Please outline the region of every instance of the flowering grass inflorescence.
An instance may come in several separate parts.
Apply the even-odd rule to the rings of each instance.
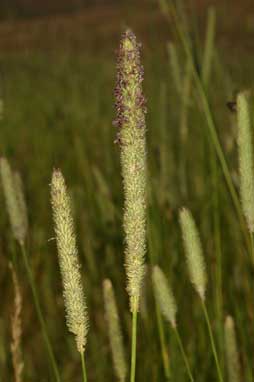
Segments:
[[[127,30],[122,36],[118,54],[117,69],[117,81],[115,90],[116,104],[116,118],[115,123],[118,127],[117,140],[120,146],[123,183],[125,200],[124,205],[124,229],[126,237],[126,258],[125,262],[127,278],[127,290],[129,294],[131,311],[136,311],[138,308],[144,271],[144,259],[146,247],[145,241],[146,231],[145,223],[146,219],[146,162],[145,129],[145,101],[142,90],[143,73],[143,69],[140,62],[140,45],[137,43],[136,38],[132,31]]]
[[[75,335],[76,339],[77,348],[80,353],[83,353],[85,349],[87,339],[88,325],[88,317],[80,270],[74,225],[71,209],[71,203],[63,176],[60,170],[54,170],[51,183],[51,198],[55,231],[57,243],[59,262],[63,285],[66,314],[66,318],[68,329]]]

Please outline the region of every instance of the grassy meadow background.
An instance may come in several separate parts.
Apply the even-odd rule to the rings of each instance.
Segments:
[[[79,249],[90,321],[86,360],[89,381],[115,381],[105,320],[102,291],[102,280],[108,276],[114,285],[128,361],[130,357],[131,320],[125,286],[122,219],[123,201],[118,145],[114,144],[116,130],[112,123],[114,118],[115,54],[123,28],[127,25],[133,29],[142,43],[142,60],[145,68],[144,91],[147,99],[148,187],[147,262],[148,266],[141,312],[138,325],[137,381],[165,381],[154,298],[150,278],[150,264],[159,264],[169,278],[178,304],[178,325],[188,358],[196,381],[216,381],[217,377],[208,334],[199,299],[189,282],[178,221],[178,211],[183,206],[190,208],[200,230],[209,277],[207,303],[223,372],[227,381],[223,327],[226,314],[234,316],[242,371],[242,381],[253,382],[254,322],[254,273],[250,255],[210,137],[201,101],[192,78],[186,107],[183,94],[186,60],[181,44],[177,39],[173,27],[161,13],[158,4],[142,2],[139,6],[99,7],[68,15],[54,15],[38,19],[3,21],[0,25],[0,53],[1,77],[0,88],[4,107],[0,127],[0,155],[8,158],[13,168],[19,170],[23,179],[29,215],[28,252],[48,329],[60,369],[63,382],[81,381],[80,363],[73,338],[66,329],[60,276],[53,230],[49,185],[53,167],[61,168],[72,196]],[[236,134],[236,118],[225,105],[236,91],[251,87],[254,82],[253,52],[254,46],[254,8],[251,2],[232,2],[232,16],[228,13],[226,1],[216,4],[216,39],[207,93],[217,130],[237,193],[239,188]],[[43,382],[54,381],[19,250],[12,236],[1,187],[0,198],[0,281],[1,289],[0,324],[0,381],[13,381],[13,374],[10,347],[11,338],[10,325],[14,297],[9,262],[15,263],[23,297],[22,320],[22,345],[24,361],[24,381]],[[187,9],[190,34],[194,40],[196,66],[201,70],[208,5],[201,3]],[[166,347],[169,357],[173,381],[188,381],[176,340],[167,323],[163,321]],[[177,50],[181,75],[181,87],[177,88],[167,49],[168,41],[174,41]],[[186,137],[182,136],[183,117],[186,125]]]

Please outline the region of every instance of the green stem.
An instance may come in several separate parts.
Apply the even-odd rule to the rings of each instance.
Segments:
[[[21,250],[24,263],[28,278],[29,283],[31,288],[35,306],[37,314],[41,327],[48,354],[52,367],[53,372],[55,376],[56,381],[59,382],[61,381],[56,361],[52,348],[48,335],[46,326],[42,313],[36,289],[35,284],[30,266],[27,258],[27,254],[24,245],[21,245]]]
[[[215,344],[210,321],[207,309],[204,301],[202,300],[201,299],[202,305],[202,306],[206,321],[208,329],[210,340],[212,348],[213,355],[215,360],[216,367],[219,381],[222,382],[223,382],[223,379],[221,370],[219,362]]]
[[[176,336],[177,341],[182,355],[186,368],[189,378],[191,382],[194,382],[194,380],[190,367],[188,359],[186,354],[184,348],[179,332],[177,328],[178,327],[174,327],[174,332]]]
[[[132,336],[131,355],[131,365],[130,382],[135,382],[136,364],[136,349],[137,331],[137,309],[135,309],[132,313]]]
[[[164,371],[165,376],[168,381],[170,378],[170,365],[169,356],[166,345],[164,328],[163,325],[162,318],[157,301],[155,299],[155,307],[156,311],[157,323],[159,333],[159,337],[161,349],[163,363]]]
[[[167,349],[165,337],[165,328],[163,324],[162,318],[158,304],[156,299],[155,299],[156,321],[158,331],[162,358],[165,377],[166,379],[170,379],[170,373],[171,375],[170,366],[170,360],[169,355]],[[153,234],[151,221],[149,219],[148,224],[148,245],[149,249],[148,253],[150,261],[150,262],[152,266],[156,264],[156,260],[154,257],[154,253],[158,253],[159,251],[160,250],[154,248],[153,245],[152,239],[154,235]],[[154,206],[154,201],[153,204]]]
[[[83,378],[83,382],[87,382],[87,378],[86,367],[85,362],[84,351],[80,353],[81,355],[82,371]]]

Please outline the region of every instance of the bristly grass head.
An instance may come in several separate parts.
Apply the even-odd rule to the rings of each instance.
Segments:
[[[77,348],[80,353],[84,352],[87,340],[88,326],[88,317],[80,270],[74,225],[71,208],[71,203],[70,199],[63,176],[60,170],[54,170],[53,172],[51,186],[51,198],[55,232],[56,236],[60,269],[61,273],[64,292],[64,296],[66,315],[66,320],[68,328],[75,335],[76,339]]]
[[[115,371],[119,381],[123,382],[126,380],[127,370],[126,360],[125,355],[122,337],[117,307],[115,299],[115,295],[113,287],[111,282],[109,279],[105,279],[103,283],[103,288],[104,304],[105,308],[107,325],[108,325],[110,345],[111,349],[114,366]]]
[[[170,287],[167,280],[165,275],[159,266],[154,266],[152,273],[152,278],[155,297],[160,307],[162,313],[166,320],[171,323],[172,327],[175,328],[176,326],[176,317],[177,309],[174,296]]]
[[[190,212],[185,207],[180,212],[180,222],[182,233],[185,250],[186,258],[191,281],[202,300],[205,300],[205,294],[207,281],[207,277],[205,264],[203,256],[203,252],[201,243],[198,231],[194,220]]]
[[[9,163],[6,158],[2,157],[0,160],[0,171],[6,204],[13,235],[22,247],[25,241],[28,225],[26,206],[20,179],[17,182],[17,177],[13,173]]]
[[[253,155],[253,148],[251,119],[251,115],[249,107],[249,94],[246,92],[240,92],[237,97],[237,108],[238,130],[238,144],[239,158],[240,180],[240,190],[242,206],[243,210],[247,223],[249,231],[252,233],[254,232],[254,178]]]
[[[115,89],[116,105],[116,118],[115,123],[118,128],[117,141],[119,142],[121,155],[121,164],[125,199],[124,206],[124,228],[126,239],[125,262],[127,278],[127,289],[130,299],[130,309],[133,312],[138,310],[142,282],[144,275],[144,259],[146,247],[145,241],[146,233],[145,223],[146,219],[146,157],[145,134],[145,101],[142,90],[143,72],[143,68],[140,62],[140,47],[133,32],[128,29],[122,36],[118,55],[117,68],[117,81]]]

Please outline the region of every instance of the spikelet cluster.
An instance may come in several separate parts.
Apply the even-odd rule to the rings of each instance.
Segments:
[[[225,321],[225,343],[226,357],[228,374],[229,382],[241,382],[240,369],[239,356],[237,347],[235,331],[234,322],[232,317],[228,315]]]
[[[183,208],[180,212],[180,222],[182,233],[185,250],[186,258],[191,281],[203,301],[205,299],[205,295],[207,279],[205,264],[203,256],[203,252],[199,235],[195,222],[191,214],[187,209]]]
[[[2,157],[0,160],[0,170],[3,188],[6,204],[10,222],[12,229],[13,234],[15,238],[20,244],[20,245],[24,245],[25,238],[27,233],[28,223],[26,205],[23,192],[23,188],[21,179],[19,175],[13,173],[9,163],[6,158]]]
[[[87,339],[88,325],[88,317],[80,270],[76,240],[74,229],[74,224],[71,209],[71,203],[70,198],[67,192],[65,181],[60,170],[54,170],[53,172],[51,186],[51,199],[54,223],[57,245],[59,262],[64,292],[63,292],[65,304],[67,328],[75,335],[78,352],[82,353],[85,349]]]
[[[172,327],[176,327],[176,317],[177,309],[173,293],[168,283],[167,279],[165,275],[159,266],[154,266],[152,273],[152,278],[155,297],[160,307],[162,313],[165,318],[172,326]]]
[[[117,309],[114,292],[111,281],[109,279],[105,279],[103,283],[103,291],[106,319],[108,327],[110,344],[115,372],[117,377],[119,381],[124,382],[126,378],[127,370],[126,361],[121,331],[118,312]]]
[[[21,350],[22,326],[21,318],[22,302],[22,297],[21,292],[16,273],[11,264],[10,267],[12,273],[12,277],[14,289],[14,310],[13,314],[11,318],[11,326],[12,338],[11,347],[12,361],[14,373],[14,382],[22,382],[22,376],[24,365]]]
[[[249,107],[249,101],[247,92],[243,92],[238,95],[237,100],[237,108],[238,130],[238,140],[239,160],[240,182],[240,189],[242,206],[243,210],[247,223],[249,231],[252,233],[254,232],[254,177],[252,137],[251,117]]]
[[[121,163],[124,191],[124,228],[126,239],[125,262],[127,278],[127,289],[130,299],[130,308],[132,312],[138,309],[141,287],[144,274],[144,259],[146,247],[145,241],[146,231],[145,223],[146,217],[146,197],[145,193],[146,183],[146,158],[145,135],[145,101],[142,90],[143,73],[143,69],[140,63],[140,56],[139,45],[134,34],[128,29],[122,36],[118,54],[117,69],[117,81],[115,89],[116,105],[116,118],[115,123],[118,128],[117,140],[120,146],[121,158]]]

